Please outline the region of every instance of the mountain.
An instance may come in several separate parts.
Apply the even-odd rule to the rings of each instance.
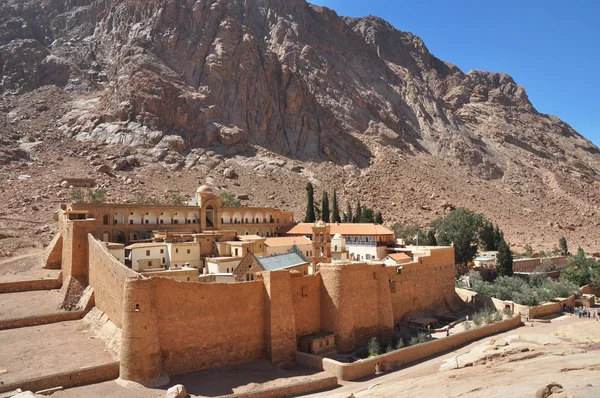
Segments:
[[[249,204],[268,204],[296,210],[297,218],[303,214],[305,182],[312,181],[320,189],[338,189],[343,200],[357,200],[382,210],[387,221],[424,224],[445,212],[443,205],[464,206],[482,213],[501,226],[516,249],[530,243],[536,249],[551,249],[562,235],[587,250],[600,250],[597,239],[600,190],[600,150],[559,118],[537,112],[524,90],[508,74],[482,71],[465,72],[431,54],[421,39],[376,17],[340,18],[334,11],[299,0],[5,0],[0,7],[0,109],[2,177],[15,182],[0,190],[7,215],[29,213],[23,201],[40,196],[42,218],[49,216],[53,201],[68,198],[68,190],[57,185],[64,176],[92,176],[117,199],[131,199],[140,195],[164,195],[164,190],[176,188],[188,192],[207,178],[227,190],[250,195]],[[93,170],[104,162],[114,163],[119,179]]]

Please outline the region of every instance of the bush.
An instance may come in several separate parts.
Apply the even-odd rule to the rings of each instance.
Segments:
[[[486,310],[483,311],[483,318],[486,324],[491,324],[495,322],[495,316],[494,312],[491,311],[486,309]]]
[[[391,341],[386,347],[386,348],[385,352],[388,353],[393,351],[394,350],[392,346]]]
[[[463,326],[465,331],[471,330],[473,327],[473,323],[469,321],[465,321],[464,323],[463,321]]]
[[[381,347],[376,337],[373,337],[369,340],[367,348],[370,357],[379,355],[381,352]]]
[[[396,345],[396,349],[401,349],[405,347],[405,343],[403,339],[401,338],[400,338],[397,343]]]
[[[499,322],[503,320],[503,315],[501,311],[495,311],[494,314],[494,320],[495,322]]]
[[[508,318],[512,318],[513,314],[511,309],[510,308],[506,308],[502,311],[504,316],[504,317]]]
[[[221,203],[223,207],[238,207],[242,206],[240,201],[236,199],[236,195],[232,193],[228,192],[223,192],[221,195]]]
[[[410,338],[409,343],[410,346],[420,344],[425,342],[426,340],[426,335],[423,333],[418,333],[417,335]]]
[[[105,203],[106,199],[106,190],[102,189],[95,190],[95,191],[88,189],[87,193],[89,199],[91,203],[97,204],[101,204]]]
[[[481,326],[483,322],[483,318],[482,314],[478,312],[473,315],[473,324],[477,327]]]
[[[74,203],[80,203],[84,201],[84,192],[79,188],[76,188],[72,189],[70,194],[71,198],[71,201]]]

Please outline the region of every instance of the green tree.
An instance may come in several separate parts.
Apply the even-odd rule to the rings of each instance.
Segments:
[[[416,225],[408,225],[401,223],[395,223],[390,227],[394,233],[396,238],[404,240],[405,245],[412,245],[417,243],[415,237],[418,236],[420,245],[424,244],[424,234],[420,227]]]
[[[314,223],[316,220],[314,202],[314,190],[312,185],[309,181],[306,186],[307,196],[307,207],[304,222],[310,223]]]
[[[330,218],[329,201],[327,191],[323,191],[322,202],[322,221],[326,222],[330,222]]]
[[[568,249],[567,241],[565,237],[563,236],[562,236],[559,241],[559,246],[561,255],[566,256],[569,254]]]
[[[331,221],[334,223],[338,223],[342,221],[340,217],[339,206],[338,206],[336,190],[334,187],[333,193],[332,214]]]
[[[70,193],[71,201],[74,203],[82,203],[84,200],[84,192],[80,189],[82,188],[73,188]]]
[[[532,257],[534,253],[533,254],[533,249],[531,245],[527,244],[524,247],[525,251],[523,255],[527,258],[531,258]]]
[[[347,223],[352,223],[353,221],[353,215],[351,205],[349,201],[346,201],[346,210],[343,214],[343,217],[342,222]]]
[[[437,246],[437,241],[436,237],[435,232],[433,229],[429,229],[429,230],[427,233],[426,241],[428,246]]]
[[[513,276],[513,258],[509,247],[506,241],[502,240],[498,246],[498,253],[496,259],[496,270],[499,276]]]
[[[89,198],[90,202],[96,204],[100,204],[105,203],[106,199],[106,195],[107,191],[103,189],[93,190],[88,189],[87,193]]]
[[[242,206],[240,201],[236,199],[236,195],[234,193],[228,192],[223,192],[221,195],[221,203],[223,207],[238,207]]]
[[[361,208],[360,200],[357,200],[357,202],[354,214],[353,222],[356,223],[360,223],[362,219],[362,206]]]
[[[373,337],[369,339],[368,344],[368,348],[369,356],[376,356],[380,354],[381,352],[381,347],[376,337]]]
[[[169,203],[174,206],[183,206],[185,201],[185,198],[180,192],[176,191],[171,191],[169,196],[168,199]]]
[[[587,284],[594,285],[600,282],[600,267],[599,263],[592,258],[587,258],[587,257],[583,249],[579,248],[576,255],[567,258],[567,263],[561,274],[561,278],[569,280],[579,286],[583,286]]]
[[[491,222],[487,221],[483,225],[479,234],[479,239],[483,249],[487,251],[493,251],[497,250],[496,241],[494,231],[494,227]]]
[[[361,218],[360,222],[365,223],[373,223],[375,222],[375,218],[374,213],[372,209],[368,207],[364,207],[362,210]]]
[[[459,208],[449,213],[445,218],[438,218],[431,223],[431,226],[435,231],[438,238],[438,243],[444,245],[448,242],[453,244],[455,253],[455,263],[465,265],[471,261],[477,252],[479,237],[479,231],[483,224],[484,219],[482,215],[474,213],[464,208]]]
[[[383,220],[381,211],[378,211],[375,216],[375,223],[381,225],[383,224]]]
[[[496,224],[494,231],[495,250],[498,250],[500,244],[504,239],[504,234],[500,229],[498,225]]]

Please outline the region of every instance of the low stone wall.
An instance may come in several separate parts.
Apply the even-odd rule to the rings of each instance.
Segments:
[[[77,320],[82,319],[85,315],[85,311],[72,311],[68,312],[63,312],[18,318],[7,319],[5,320],[0,320],[0,330],[12,329],[17,328],[34,326],[55,323],[59,322]]]
[[[15,390],[19,388],[25,391],[38,391],[61,386],[66,388],[102,382],[116,379],[119,375],[119,362],[112,363],[98,366],[82,368],[77,370],[55,374],[13,383],[0,385],[0,393]]]
[[[375,374],[375,366],[378,362],[382,370],[391,371],[399,368],[404,365],[443,353],[478,339],[519,327],[521,323],[520,315],[513,318],[472,330],[461,332],[451,336],[408,347],[388,353],[349,364],[336,361],[328,358],[314,357],[318,359],[308,361],[305,355],[297,355],[297,363],[313,368],[322,369],[335,376],[340,380],[354,380]],[[320,367],[317,361],[321,362]]]
[[[302,395],[330,389],[337,387],[338,383],[337,378],[333,376],[300,382],[278,387],[267,388],[263,390],[223,396],[223,397],[234,398],[275,398],[294,397]]]
[[[62,277],[60,274],[57,279],[48,279],[26,280],[21,281],[9,282],[0,283],[0,293],[10,293],[30,291],[49,290],[60,289],[62,285]]]

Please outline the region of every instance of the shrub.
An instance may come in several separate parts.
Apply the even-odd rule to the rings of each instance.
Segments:
[[[512,318],[513,314],[512,315],[512,310],[509,308],[504,308],[503,313],[504,317],[508,318]]]
[[[494,312],[491,311],[486,309],[487,310],[484,310],[482,315],[484,320],[486,324],[491,324],[495,322],[495,316]]]
[[[463,326],[465,331],[471,330],[473,327],[473,323],[469,321],[465,321],[464,323],[463,321]]]
[[[392,346],[391,341],[386,347],[386,348],[385,352],[388,353],[393,351],[394,350]]]
[[[369,340],[367,348],[370,357],[379,355],[381,351],[381,347],[376,337],[373,337]]]
[[[396,345],[396,349],[401,349],[405,347],[405,343],[403,339],[401,338],[400,338],[397,343]]]
[[[70,194],[71,198],[71,201],[74,203],[80,203],[84,201],[84,192],[79,188],[76,188],[72,189]]]
[[[415,345],[423,343],[426,341],[426,335],[423,333],[419,333],[415,336],[411,337],[409,341],[409,345]]]
[[[473,316],[473,324],[477,327],[481,326],[483,322],[483,317],[481,313],[475,313]]]
[[[105,203],[106,199],[106,190],[103,189],[93,190],[88,189],[87,193],[89,199],[91,203],[97,204],[101,204]]]
[[[503,320],[503,315],[501,311],[495,311],[494,316],[494,321],[498,322]]]
[[[242,206],[240,201],[236,199],[236,195],[230,192],[223,192],[221,195],[221,203],[223,207],[238,207]]]

